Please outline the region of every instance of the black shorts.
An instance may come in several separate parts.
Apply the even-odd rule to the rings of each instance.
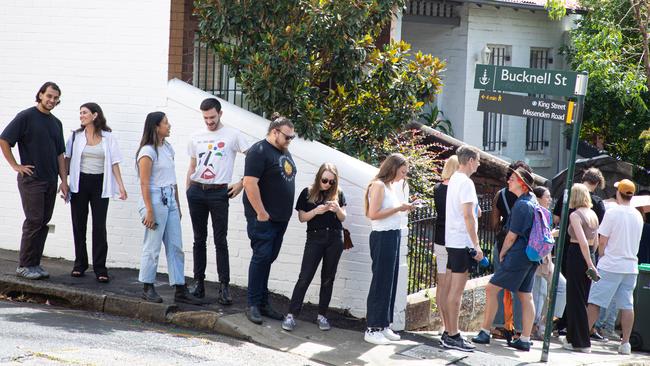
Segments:
[[[464,273],[470,271],[472,265],[475,260],[471,257],[466,248],[452,248],[446,247],[448,254],[447,268],[453,273]]]

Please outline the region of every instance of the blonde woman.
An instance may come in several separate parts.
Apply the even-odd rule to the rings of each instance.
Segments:
[[[331,328],[326,316],[332,294],[333,285],[340,257],[343,250],[343,228],[342,223],[346,217],[346,202],[343,193],[339,188],[339,176],[335,165],[330,163],[324,163],[320,167],[311,186],[304,189],[297,200],[295,208],[298,212],[300,222],[307,222],[307,235],[300,273],[292,294],[289,311],[282,324],[283,330],[292,331],[296,324],[294,317],[299,315],[307,289],[311,282],[322,260],[321,281],[317,322],[320,330],[327,331]]]
[[[567,335],[563,343],[563,348],[587,353],[590,352],[590,333],[587,314],[587,301],[591,280],[586,274],[589,268],[597,275],[597,271],[591,257],[594,245],[597,241],[598,217],[591,209],[592,203],[588,188],[584,184],[578,183],[572,186],[569,208],[574,209],[569,218],[570,224],[568,231],[570,242],[566,250],[567,260],[567,309],[571,311],[567,319]]]
[[[364,336],[365,341],[374,344],[387,344],[391,341],[400,340],[400,336],[394,333],[389,327],[393,319],[393,314],[398,274],[401,223],[402,215],[412,209],[412,204],[400,201],[395,190],[401,186],[392,184],[404,180],[405,185],[408,171],[408,163],[403,155],[395,153],[387,157],[381,165],[378,173],[369,184],[364,197],[364,206],[366,215],[371,221],[372,231],[369,238],[370,252],[372,260],[372,278],[367,300],[367,329]]]
[[[444,312],[444,305],[446,304],[448,291],[447,274],[447,252],[445,246],[445,232],[446,204],[447,190],[450,177],[458,170],[459,164],[457,155],[453,155],[445,161],[441,175],[442,182],[436,184],[434,188],[434,201],[436,216],[436,220],[434,242],[434,252],[436,260],[436,301],[443,324],[444,329],[445,320],[442,315]]]

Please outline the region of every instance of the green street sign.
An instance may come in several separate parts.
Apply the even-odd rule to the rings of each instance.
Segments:
[[[503,93],[486,91],[480,91],[477,109],[478,111],[498,113],[522,117],[535,118],[564,122],[568,124],[572,123],[575,103],[571,101],[559,101],[542,98]]]
[[[550,95],[559,96],[574,96],[576,81],[578,73],[571,71],[550,70],[477,64],[475,70],[474,89],[517,92],[521,93]]]

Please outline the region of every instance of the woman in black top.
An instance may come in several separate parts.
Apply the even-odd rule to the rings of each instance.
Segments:
[[[335,165],[330,163],[323,163],[320,168],[313,184],[302,191],[295,206],[299,213],[299,220],[307,223],[307,236],[300,274],[292,295],[289,311],[282,324],[282,328],[288,331],[293,330],[296,324],[294,318],[299,315],[307,289],[313,278],[320,262],[323,261],[321,276],[321,282],[317,323],[321,330],[330,330],[330,324],[325,316],[332,294],[333,284],[338,264],[343,248],[343,228],[341,223],[347,218],[345,208],[346,202],[343,194],[338,187],[339,177]]]
[[[437,271],[436,278],[436,302],[443,325],[446,332],[445,320],[442,317],[444,304],[446,304],[447,295],[449,291],[446,273],[447,261],[447,252],[445,246],[445,232],[446,204],[447,190],[450,177],[456,172],[459,166],[457,155],[453,155],[446,160],[441,174],[442,182],[436,184],[434,188],[434,206],[436,213],[436,219],[434,245],[434,252],[436,259],[436,267]]]

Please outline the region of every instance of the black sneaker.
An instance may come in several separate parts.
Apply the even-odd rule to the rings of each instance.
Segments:
[[[594,330],[594,332],[590,334],[590,339],[600,342],[608,342],[608,338],[604,337],[597,332],[599,331]]]
[[[469,344],[465,339],[461,337],[460,333],[455,336],[449,336],[445,339],[445,343],[442,345],[446,348],[454,349],[465,352],[474,352],[474,346]]]
[[[446,343],[445,343],[449,336],[447,331],[444,331],[441,336],[440,341],[440,345],[444,347],[447,347]]]
[[[259,311],[262,316],[265,316],[272,319],[279,320],[283,320],[284,318],[283,314],[277,311],[270,306],[270,304],[265,304],[267,305],[261,306],[259,307]]]

